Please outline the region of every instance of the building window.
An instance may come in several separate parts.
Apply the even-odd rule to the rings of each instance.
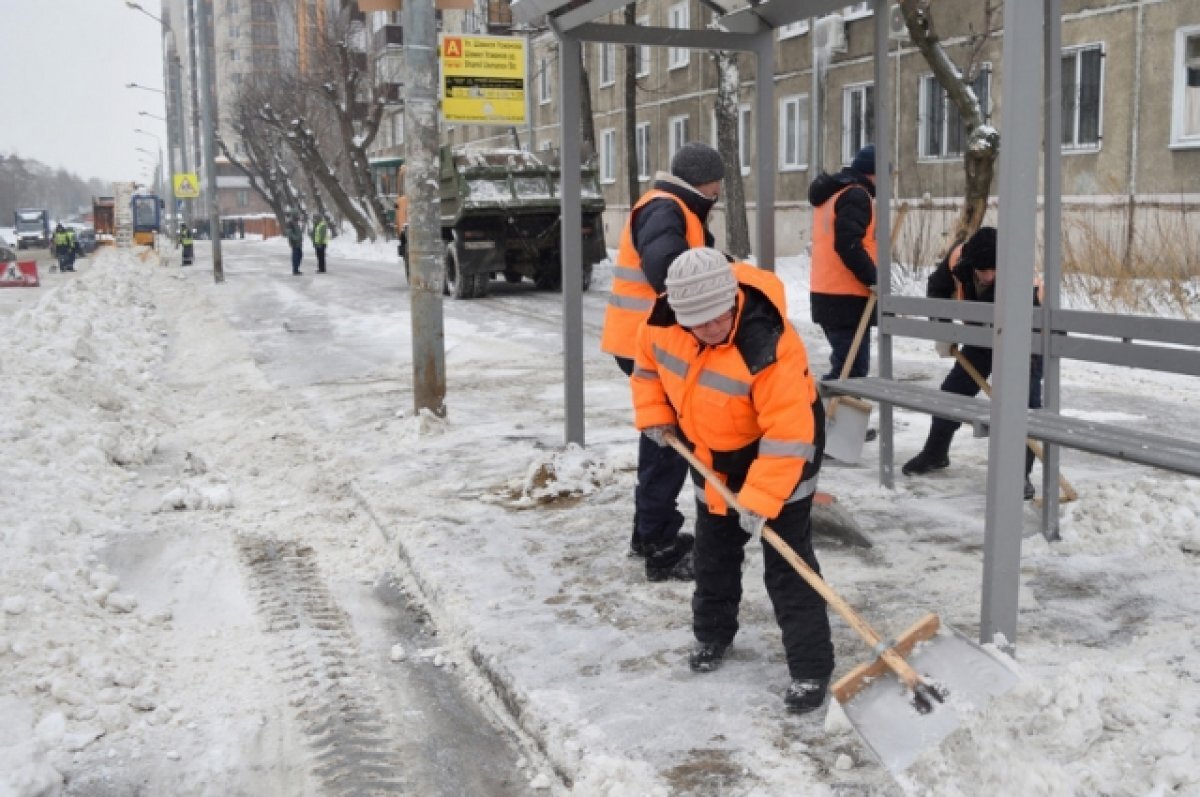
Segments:
[[[615,72],[616,50],[615,45],[610,43],[600,45],[600,59],[599,78],[601,87],[612,86],[615,82]]]
[[[670,127],[668,162],[670,161],[683,145],[689,141],[689,119],[687,115],[681,116],[671,117],[669,121]]]
[[[947,93],[931,73],[921,77],[920,96],[919,137],[919,157],[926,159],[936,159],[957,157],[963,154],[966,144],[967,131],[957,107],[949,98]],[[990,118],[990,89],[991,71],[990,66],[984,66],[970,86],[979,103],[985,122]]]
[[[741,104],[738,110],[738,140],[740,169],[743,175],[747,175],[751,172],[752,156],[752,149],[750,141],[751,132],[753,128],[752,123],[752,110],[750,104]]]
[[[809,144],[808,121],[808,95],[794,95],[780,100],[779,123],[780,171],[802,169],[806,167]]]
[[[600,162],[601,182],[607,184],[616,183],[617,153],[616,129],[609,128],[601,131],[600,152]]]
[[[542,56],[539,60],[538,83],[538,92],[539,104],[544,105],[549,103],[551,99],[551,63],[549,58]]]
[[[869,83],[846,87],[843,91],[843,111],[842,162],[847,165],[852,161],[856,153],[865,145],[873,142],[874,124],[873,85]]]
[[[1179,29],[1176,35],[1174,92],[1172,106],[1172,125],[1171,144],[1177,146],[1200,146],[1200,26]]]
[[[861,18],[872,15],[872,2],[860,2],[847,5],[843,8],[842,16],[847,21]]]
[[[636,65],[635,76],[639,78],[649,76],[651,69],[651,48],[648,46],[640,46],[636,48]],[[642,16],[637,18],[636,23],[639,27],[650,27],[650,16]]]
[[[807,32],[809,28],[808,20],[802,20],[783,25],[778,28],[778,40],[783,40],[797,37]]]
[[[404,139],[405,125],[403,113],[394,113],[391,117],[392,138],[394,146],[399,146],[404,144]]]
[[[237,192],[237,207],[244,208],[249,206],[249,191],[244,189],[239,189]]]
[[[689,10],[687,3],[680,3],[670,7],[668,14],[668,26],[677,29],[690,29]],[[668,53],[668,66],[670,70],[686,67],[690,62],[690,51],[686,48],[680,48],[670,47]]]
[[[1099,149],[1102,131],[1101,103],[1103,72],[1103,51],[1101,45],[1090,45],[1064,51],[1061,61],[1062,77],[1062,144],[1064,149]]]
[[[651,175],[650,164],[650,140],[651,126],[649,122],[637,124],[635,132],[637,167],[639,180],[649,180]]]

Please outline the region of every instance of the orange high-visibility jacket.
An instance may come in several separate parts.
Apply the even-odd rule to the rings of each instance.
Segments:
[[[727,343],[714,347],[704,346],[678,323],[659,321],[657,311],[639,330],[635,367],[631,379],[637,428],[675,424],[694,446],[696,456],[726,477],[719,463],[723,455],[755,451],[737,498],[744,507],[767,518],[777,517],[784,504],[811,496],[816,491],[816,468],[804,479],[805,465],[817,458],[814,402],[819,401],[803,343],[787,318],[784,286],[775,275],[741,262],[732,267],[739,284],[733,330]],[[775,350],[750,356],[757,365],[749,366],[739,347],[739,334],[748,296],[753,292],[765,297],[781,315],[782,332],[770,341]],[[728,514],[725,502],[712,486],[706,486],[704,498],[714,514]]]
[[[637,211],[651,201],[667,197],[679,205],[686,223],[685,238],[690,248],[705,247],[704,227],[698,216],[690,210],[682,199],[666,191],[651,188],[635,205],[623,229],[615,262],[611,293],[606,309],[601,344],[602,352],[633,360],[635,353],[638,327],[649,314],[658,296],[643,272],[641,258],[634,245],[632,224]]]
[[[839,198],[847,190],[866,190],[862,185],[852,184],[843,188],[822,204],[813,208],[813,215],[810,288],[811,292],[822,294],[870,296],[870,288],[863,284],[845,264],[835,249],[835,207]],[[873,262],[877,262],[877,251],[875,215],[873,211],[871,219],[863,239],[863,245]]]

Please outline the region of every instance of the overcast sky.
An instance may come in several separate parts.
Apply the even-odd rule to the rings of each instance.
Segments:
[[[160,145],[150,136],[133,132],[137,127],[156,135],[166,151],[166,126],[161,120],[138,115],[141,110],[165,118],[163,94],[125,87],[130,82],[163,89],[162,50],[158,24],[151,18],[125,6],[124,0],[0,0],[0,26],[4,65],[0,82],[0,152],[36,159],[54,167],[62,167],[82,178],[149,181]],[[156,17],[160,16],[159,0],[140,0],[143,7]],[[153,158],[138,151],[138,146],[153,151]]]

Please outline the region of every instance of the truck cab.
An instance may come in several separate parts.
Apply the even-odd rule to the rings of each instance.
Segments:
[[[14,212],[14,233],[17,239],[18,249],[48,248],[50,241],[50,225],[47,209],[19,209]]]

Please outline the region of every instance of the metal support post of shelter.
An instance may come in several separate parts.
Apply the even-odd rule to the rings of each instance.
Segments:
[[[890,120],[892,116],[890,78],[886,56],[889,42],[889,3],[885,0],[874,0],[874,41],[875,119],[874,140],[876,147],[876,202],[877,280],[876,289],[882,297],[890,293],[892,256],[891,249],[891,211],[894,170]],[[894,443],[893,432],[894,414],[891,405],[883,404],[880,406],[879,475],[881,484],[889,488],[894,487]],[[890,337],[880,332],[878,351],[878,372],[882,378],[893,379],[893,361]]]
[[[581,269],[582,253],[582,208],[580,170],[580,109],[570,90],[564,90],[559,110],[561,167],[563,319],[565,419],[564,442],[585,445]],[[773,28],[765,27],[747,35],[716,30],[694,30],[592,23],[591,19],[624,6],[624,0],[599,0],[545,20],[560,42],[560,87],[578,87],[581,81],[580,56],[583,41],[642,46],[664,46],[708,50],[720,49],[748,51],[755,55],[757,74],[770,75],[775,71]],[[775,174],[772,161],[776,140],[775,125],[758,125],[754,138],[758,154],[756,249],[758,263],[765,269],[774,270],[775,242]],[[773,116],[773,81],[760,80],[755,87],[755,112],[760,119]],[[517,21],[529,21],[520,16],[518,5],[513,5]]]
[[[208,207],[209,231],[213,263],[214,283],[224,283],[224,277],[221,247],[221,233],[218,197],[218,183],[215,164],[215,140],[214,129],[216,113],[215,61],[213,49],[209,44],[213,39],[212,0],[197,0],[196,28],[197,32],[197,44],[203,65],[200,93],[200,102],[203,125],[204,162],[206,173],[206,203]]]
[[[1033,267],[1035,257],[1040,131],[1038,113],[1016,113],[1005,115],[1003,148],[999,160],[998,262],[993,337],[993,390],[989,441],[980,639],[988,643],[1003,634],[1005,647],[1015,646],[1023,517],[1022,481],[1028,424],[1027,413],[1031,343]],[[1003,78],[1002,109],[1035,109],[1041,107],[1042,63],[1030,54],[1041,51],[1042,18],[1021,10],[1022,0],[1004,0]]]

